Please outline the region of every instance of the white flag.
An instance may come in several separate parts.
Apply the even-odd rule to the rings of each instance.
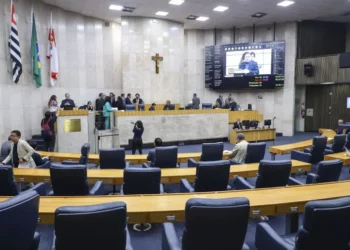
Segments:
[[[47,56],[50,61],[50,80],[51,86],[55,86],[56,82],[58,78],[58,70],[59,72],[58,65],[58,56],[54,31],[53,27],[52,29],[51,27],[49,31],[48,42],[49,40],[48,49],[48,54]]]

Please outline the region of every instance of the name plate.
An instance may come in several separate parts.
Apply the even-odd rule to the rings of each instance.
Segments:
[[[66,133],[75,132],[81,132],[81,119],[66,119],[64,122],[64,130]]]

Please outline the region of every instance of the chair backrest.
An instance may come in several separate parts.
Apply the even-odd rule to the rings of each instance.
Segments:
[[[212,103],[202,103],[202,109],[212,109],[213,106]]]
[[[262,159],[263,161],[265,153],[266,147],[266,143],[249,143],[247,149],[247,153],[245,161],[245,163],[259,163]]]
[[[312,154],[311,161],[312,163],[319,162],[323,160],[324,158],[324,151],[326,147],[327,143],[327,137],[323,136],[315,136],[313,139],[313,145],[311,149],[311,156]]]
[[[346,140],[346,135],[344,134],[340,135],[338,135],[334,136],[332,147],[332,151],[335,153],[341,152],[344,151],[344,147]]]
[[[87,166],[75,165],[75,166],[56,164],[52,164],[50,171],[51,182],[53,190],[55,196],[70,196],[89,195],[89,186],[87,176]]]
[[[100,161],[100,169],[123,169],[126,167],[125,156],[125,149],[123,148],[114,148],[110,149],[100,149],[99,155]]]
[[[133,104],[126,104],[125,107],[126,111],[135,111],[135,105]]]
[[[0,195],[3,196],[14,196],[18,194],[18,191],[16,182],[14,178],[14,175],[12,166],[0,166]]]
[[[125,195],[130,194],[159,194],[160,192],[161,174],[161,170],[158,168],[126,168],[124,171],[124,177],[123,192]]]
[[[154,167],[163,168],[175,168],[177,167],[177,163],[178,147],[176,146],[169,146],[167,147],[157,147],[155,150],[155,156]]]
[[[316,178],[314,179],[314,183],[318,183],[329,182],[338,181],[342,170],[343,165],[342,161],[338,160],[332,160],[328,161],[320,161],[317,167]]]
[[[201,156],[200,161],[218,161],[222,160],[223,156],[224,144],[221,142],[217,142],[219,143],[203,143],[202,146],[202,152]]]
[[[292,164],[290,160],[271,161],[269,160],[262,160],[260,163],[258,172],[258,176],[256,182],[256,188],[262,188],[277,187],[286,186],[290,175],[291,169]]]
[[[55,232],[56,236],[55,247],[56,250],[96,249],[107,249],[124,250],[126,249],[127,235],[127,217],[126,204],[122,202],[113,202],[104,204],[88,206],[62,207],[58,208],[55,213]]]
[[[33,244],[33,239],[37,225],[38,220],[39,202],[40,197],[36,191],[26,191],[17,196],[0,203],[0,227],[1,237],[0,239],[1,249],[21,250],[28,249],[32,249],[29,247]]]
[[[144,111],[145,109],[145,105],[143,104],[139,104],[138,107],[139,112],[140,111]]]
[[[226,160],[219,161],[205,162],[200,162],[196,170],[196,176],[195,183],[194,187],[196,192],[201,192],[222,191],[227,190],[228,183],[229,179],[230,169],[230,161]]]
[[[185,225],[182,240],[182,249],[194,249],[209,250],[218,249],[222,250],[237,249],[242,249],[245,238],[249,216],[249,211],[250,207],[248,199],[244,198],[212,199],[199,199],[195,198],[187,201],[185,209]]]
[[[314,201],[308,202],[305,206],[303,224],[299,230],[296,237],[296,250],[321,249],[348,249],[350,238],[350,197],[331,200]]]
[[[349,150],[350,150],[350,134],[349,132],[346,136],[346,141],[344,147]]]
[[[79,164],[87,165],[86,164],[88,163],[88,159],[90,150],[90,144],[88,143],[86,143],[82,146],[81,151],[81,156],[79,160]]]

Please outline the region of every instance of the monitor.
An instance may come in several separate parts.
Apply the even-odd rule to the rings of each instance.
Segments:
[[[260,122],[256,120],[252,120],[250,123],[250,127],[255,128],[257,128],[259,123]]]
[[[271,119],[269,119],[267,120],[264,121],[264,126],[271,126]]]
[[[347,97],[347,109],[350,109],[350,97]]]
[[[245,128],[249,128],[250,126],[250,121],[248,120],[244,120],[243,119],[242,124]]]

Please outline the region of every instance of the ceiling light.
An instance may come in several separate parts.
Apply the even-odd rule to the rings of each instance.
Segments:
[[[168,12],[160,11],[156,12],[156,15],[163,16],[167,16],[168,14]]]
[[[267,15],[267,13],[258,12],[254,14],[253,13],[252,17],[257,18],[261,18]]]
[[[110,5],[109,9],[112,10],[116,10],[120,11],[124,9],[124,7],[119,5],[112,5],[114,4]]]
[[[187,17],[187,19],[192,20],[196,20],[198,17],[199,16],[191,15]]]
[[[168,3],[170,4],[175,5],[180,5],[184,3],[184,0],[172,0]]]
[[[295,3],[294,1],[286,0],[284,1],[283,1],[277,4],[278,6],[287,7]]]
[[[198,21],[206,21],[210,18],[207,17],[201,16],[196,19]]]
[[[228,8],[229,7],[222,6],[218,6],[212,10],[215,10],[213,11],[223,12],[227,10]]]

